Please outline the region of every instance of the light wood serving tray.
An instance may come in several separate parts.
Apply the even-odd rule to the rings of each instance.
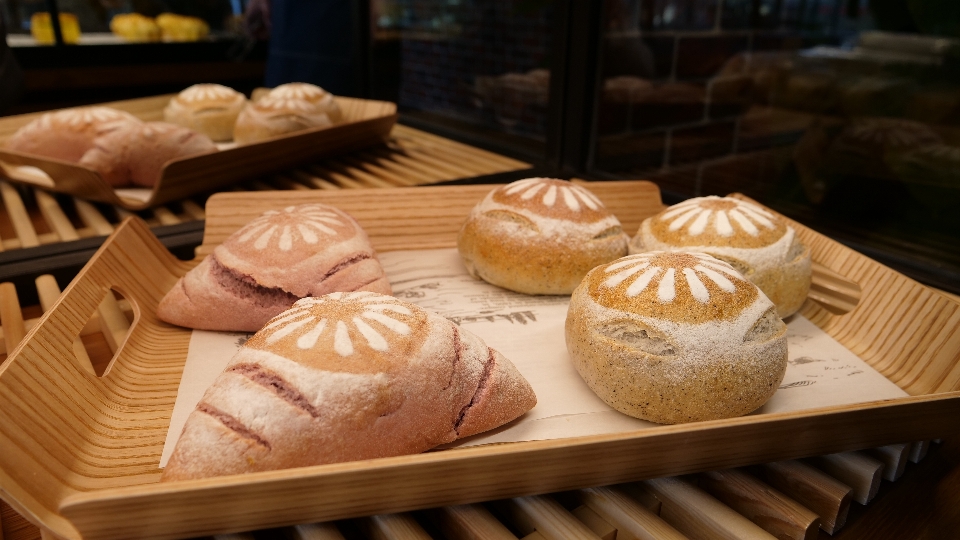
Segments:
[[[341,97],[336,97],[345,121],[332,127],[311,129],[212,153],[172,160],[164,165],[161,178],[153,188],[147,201],[121,196],[94,171],[75,163],[4,150],[3,142],[19,128],[43,113],[26,114],[0,119],[0,174],[14,181],[86,199],[104,202],[132,210],[139,210],[215,189],[239,181],[286,169],[325,157],[374,145],[385,141],[397,119],[396,105],[388,102]],[[162,121],[164,108],[174,94],[102,104],[129,112],[146,121]],[[24,171],[16,166],[31,166],[42,170],[50,178]]]
[[[123,223],[18,346],[0,370],[0,496],[52,537],[79,538],[183,537],[321,521],[573,489],[942,437],[960,429],[960,304],[795,223],[818,265],[823,298],[836,294],[849,299],[850,312],[833,305],[834,313],[809,300],[802,313],[910,394],[909,398],[655,428],[626,433],[457,449],[415,455],[174,483],[159,483],[159,458],[188,348],[190,331],[160,323],[153,314],[161,297],[193,263],[178,261],[165,251],[140,220],[131,219]],[[331,203],[355,215],[379,250],[451,247],[468,210],[492,188],[483,185],[369,191],[222,193],[209,199],[203,253],[264,210],[313,201]],[[88,373],[74,356],[71,344],[111,287],[131,303],[135,320],[102,378]],[[589,187],[619,216],[628,232],[662,207],[656,185],[646,182],[597,182]]]

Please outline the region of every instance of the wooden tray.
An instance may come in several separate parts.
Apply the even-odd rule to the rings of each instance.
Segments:
[[[86,199],[104,202],[132,210],[140,210],[199,193],[212,191],[225,185],[294,167],[320,158],[374,145],[385,141],[397,118],[396,105],[389,102],[337,97],[345,122],[328,128],[316,128],[278,137],[265,141],[236,147],[214,153],[173,160],[164,165],[161,178],[151,191],[147,201],[121,196],[94,171],[75,163],[29,155],[2,149],[3,142],[18,129],[43,113],[26,114],[0,119],[0,173],[11,180]],[[174,94],[108,103],[103,105],[127,111],[146,121],[163,120],[163,109],[172,98]],[[16,166],[31,166],[42,170],[49,178],[21,170]]]
[[[833,288],[845,297],[858,286],[863,295],[848,314],[832,313],[813,301],[806,302],[802,313],[912,395],[901,399],[663,427],[627,433],[459,449],[415,455],[160,485],[157,466],[188,347],[190,332],[158,322],[153,312],[161,297],[192,264],[170,257],[139,219],[124,222],[0,368],[0,497],[52,535],[68,538],[176,537],[255,529],[549,492],[941,437],[960,429],[960,304],[799,225],[798,229],[828,279],[820,282],[825,295]],[[313,201],[332,203],[353,214],[366,229],[377,249],[450,247],[469,209],[491,189],[490,185],[333,192],[218,194],[209,200],[203,253],[262,210]],[[110,288],[122,293],[133,306],[134,323],[103,378],[87,373],[72,354],[72,343]],[[657,187],[647,182],[591,183],[591,189],[620,217],[628,231],[661,208]]]

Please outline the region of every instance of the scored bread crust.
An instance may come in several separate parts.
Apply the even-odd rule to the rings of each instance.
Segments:
[[[234,127],[238,116],[248,101],[243,94],[223,85],[215,84],[196,84],[185,89],[172,99],[163,111],[165,121],[192,129],[207,136],[213,141],[220,142],[232,140]]]
[[[142,187],[153,187],[161,178],[164,165],[169,161],[195,155],[217,152],[217,147],[210,138],[188,128],[164,122],[145,122],[114,125],[102,130],[94,142],[94,146],[84,154],[79,163],[98,172],[110,186],[117,187],[132,185]]]
[[[237,144],[246,144],[294,132],[313,128],[330,126],[342,121],[342,113],[333,95],[319,87],[305,83],[289,83],[278,86],[261,98],[247,104],[238,117],[234,128],[233,139]]]
[[[572,295],[566,322],[566,343],[574,365],[588,386],[611,407],[630,416],[659,423],[670,424],[740,416],[758,408],[773,395],[783,378],[787,364],[786,325],[777,317],[774,305],[753,285],[727,264],[704,253],[656,252],[629,256],[591,271]]]
[[[327,296],[300,300],[292,309],[275,318],[244,345],[205,394],[189,418],[160,480],[165,481],[192,479],[416,453],[511,422],[536,404],[536,395],[512,363],[481,340],[438,315],[392,297],[371,293],[334,293]]]
[[[798,311],[806,299],[811,283],[812,262],[810,249],[800,242],[795,230],[781,217],[755,204],[728,197],[709,196],[691,199],[670,207],[644,221],[630,244],[629,253],[635,254],[651,251],[695,251],[707,253],[730,264],[765,293],[776,306],[780,317],[786,317]]]
[[[141,123],[140,119],[127,112],[105,107],[98,106],[73,108],[46,113],[17,130],[5,143],[5,149],[29,154],[72,162],[78,162],[87,151],[93,147],[95,138],[109,125],[118,125],[126,122]]]
[[[300,298],[323,295],[331,292],[366,291],[391,294],[390,285],[365,232],[350,215],[332,206],[316,203],[289,207],[279,211],[269,211],[232,234],[196,267],[182,277],[160,302],[157,313],[166,322],[198,329],[232,331],[257,331],[270,319],[288,308]]]
[[[626,254],[628,238],[616,217],[606,209],[601,201],[584,187],[566,181],[544,178],[530,178],[496,188],[474,207],[458,235],[458,249],[465,267],[472,276],[507,289],[528,294],[570,294],[590,269]]]

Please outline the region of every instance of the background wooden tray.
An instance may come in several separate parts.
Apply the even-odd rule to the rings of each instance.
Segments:
[[[2,149],[3,142],[18,129],[43,113],[27,114],[0,119],[0,173],[14,181],[86,199],[109,203],[131,210],[139,210],[183,198],[196,193],[207,192],[231,183],[290,168],[320,158],[374,145],[385,141],[397,118],[395,103],[342,97],[336,97],[343,112],[344,122],[328,128],[317,128],[282,136],[269,140],[224,150],[219,152],[174,160],[165,164],[160,181],[154,186],[147,201],[121,197],[95,171],[70,162],[38,157]],[[173,94],[108,103],[102,105],[127,111],[147,121],[163,120],[163,110]],[[38,167],[52,179],[52,183],[18,171],[16,165]]]
[[[54,534],[68,538],[176,537],[311,522],[571,489],[938,437],[957,431],[960,411],[960,305],[799,225],[798,229],[817,261],[842,289],[858,283],[863,296],[848,314],[834,314],[812,301],[805,303],[804,314],[912,395],[904,399],[656,428],[630,433],[460,449],[416,455],[160,485],[157,466],[189,341],[189,331],[162,324],[153,316],[156,303],[191,264],[172,259],[137,219],[122,225],[14,351],[0,371],[0,495],[18,511]],[[218,194],[208,202],[204,251],[264,209],[312,201],[332,203],[356,215],[379,250],[452,246],[465,215],[491,186],[465,186],[349,192]],[[76,361],[71,344],[110,288],[120,292],[133,305],[134,325],[102,378],[89,373]],[[618,214],[629,232],[661,207],[656,186],[645,182],[591,183],[590,188]]]

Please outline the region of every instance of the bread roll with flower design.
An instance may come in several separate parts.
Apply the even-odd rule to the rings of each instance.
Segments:
[[[77,163],[89,149],[93,148],[95,138],[109,128],[128,123],[140,124],[141,120],[129,113],[111,108],[98,106],[75,108],[46,113],[17,130],[5,143],[5,148],[12,151]]]
[[[591,270],[572,296],[566,323],[566,346],[581,377],[600,398],[618,411],[640,419],[669,424],[740,416],[759,408],[773,395],[783,378],[787,363],[786,325],[780,319],[772,302],[756,287],[727,264],[702,252],[652,252],[629,256]]]
[[[231,235],[197,266],[182,277],[160,302],[157,315],[166,322],[198,329],[257,332],[268,321],[304,297],[319,296],[333,292],[368,291],[391,294],[390,285],[365,232],[351,216],[332,206],[317,203],[289,207],[278,211],[268,211]]]
[[[239,115],[234,130],[234,141],[241,144],[246,144],[294,132],[313,128],[330,126],[342,121],[342,113],[333,95],[317,86],[305,83],[288,83],[276,87],[265,96],[248,104]]]
[[[806,298],[811,284],[811,251],[799,241],[794,229],[781,217],[755,204],[730,197],[709,196],[691,199],[670,207],[643,222],[630,244],[630,254],[648,251],[671,250],[695,251],[708,253],[732,265],[747,279],[757,285],[776,306],[780,317],[786,317],[799,310]]]
[[[458,249],[468,272],[474,277],[514,291],[530,294],[570,294],[590,269],[626,254],[628,238],[616,217],[606,209],[602,202],[586,188],[566,181],[544,178],[529,178],[496,188],[473,208],[458,237]]]
[[[217,84],[196,84],[185,89],[172,99],[164,110],[165,121],[192,129],[207,136],[214,141],[219,142],[232,140],[234,127],[237,118],[247,101],[244,95],[228,87]]]
[[[160,480],[167,481],[207,477],[417,453],[457,439],[492,429],[519,417],[537,403],[531,387],[510,361],[473,335],[440,316],[389,296],[359,291],[302,299],[249,339],[207,391],[190,417]]]

